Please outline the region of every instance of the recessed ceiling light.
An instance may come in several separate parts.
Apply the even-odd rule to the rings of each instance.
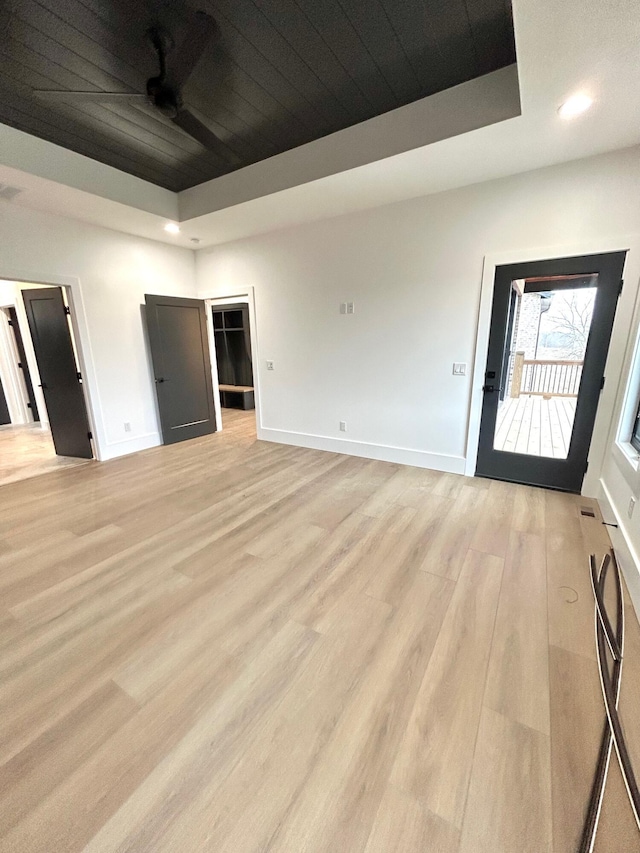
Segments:
[[[180,226],[175,223],[167,223],[164,227],[165,231],[172,234],[176,234],[180,233]]]
[[[561,117],[567,119],[573,118],[589,109],[593,103],[593,99],[589,96],[583,93],[578,93],[569,98],[559,107],[558,112]]]

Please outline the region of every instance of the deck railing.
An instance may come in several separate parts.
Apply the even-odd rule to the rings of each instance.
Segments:
[[[516,352],[514,358],[510,397],[517,398],[522,394],[538,395],[546,397],[559,396],[574,397],[578,395],[583,367],[583,360],[553,360],[525,359],[524,352]]]

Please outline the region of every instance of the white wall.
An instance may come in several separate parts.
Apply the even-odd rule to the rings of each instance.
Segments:
[[[197,276],[200,295],[224,295],[250,285],[255,287],[262,385],[262,426],[265,430],[320,436],[330,443],[339,439],[339,420],[347,420],[347,440],[365,444],[372,453],[382,446],[414,450],[414,460],[460,470],[465,456],[471,379],[452,376],[453,361],[473,363],[483,257],[501,251],[601,242],[603,236],[640,232],[640,150],[631,150],[354,214],[197,252]],[[354,300],[356,312],[352,317],[339,315],[340,302]],[[263,360],[274,359],[276,369],[266,374]],[[622,325],[629,322],[628,311],[622,311]],[[628,301],[633,283],[622,298]]]
[[[193,252],[109,230],[3,203],[0,207],[0,278],[70,285],[73,319],[84,361],[84,373],[94,419],[93,425],[100,458],[104,459],[159,444],[160,438],[154,392],[146,349],[141,311],[145,292],[190,297],[195,293]],[[131,423],[131,433],[124,432],[124,422]]]
[[[467,452],[472,374],[484,256],[532,257],[630,248],[626,269],[627,283],[619,304],[607,368],[611,380],[603,392],[590,456],[589,493],[597,489],[599,472],[608,458],[607,439],[630,331],[640,271],[640,149],[635,148],[302,226],[199,251],[195,262],[200,296],[226,295],[252,285],[255,289],[262,405],[260,428],[261,437],[462,472]],[[466,379],[451,375],[454,360],[469,364]],[[356,314],[344,317],[338,312],[341,301],[355,301]],[[274,359],[275,371],[265,372],[265,359]],[[339,433],[339,420],[347,421],[347,434]]]

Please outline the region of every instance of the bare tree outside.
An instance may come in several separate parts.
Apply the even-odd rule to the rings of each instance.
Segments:
[[[537,357],[542,358],[572,360],[583,360],[585,352],[592,318],[596,292],[597,288],[581,288],[573,290],[554,291],[549,310],[541,316]]]

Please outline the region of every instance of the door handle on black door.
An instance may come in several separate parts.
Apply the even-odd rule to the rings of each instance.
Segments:
[[[157,383],[161,383],[165,382],[165,379],[163,378],[156,378],[155,381]]]
[[[502,392],[503,388],[498,388],[493,385],[484,385],[482,389],[485,393],[488,392],[496,392],[494,391]]]

